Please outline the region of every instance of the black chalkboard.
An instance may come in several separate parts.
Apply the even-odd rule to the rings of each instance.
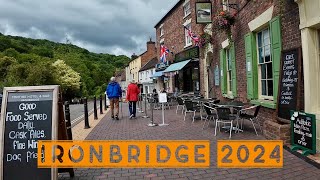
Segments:
[[[1,159],[3,168],[2,171],[3,180],[24,179],[33,180],[52,179],[52,169],[43,169],[37,167],[38,149],[37,144],[38,140],[52,140],[53,134],[57,134],[52,132],[53,119],[55,119],[56,113],[53,109],[55,105],[54,95],[54,91],[41,91],[19,92],[11,92],[5,90],[5,102],[3,110],[2,120],[4,120],[2,130],[3,143],[4,145],[2,151],[3,159]]]
[[[316,152],[316,130],[315,115],[306,113],[300,112],[291,111],[291,145],[296,146],[301,149],[310,151],[310,153],[315,154]]]
[[[300,96],[299,98],[300,90],[300,84],[299,86],[301,75],[301,50],[302,49],[298,48],[296,49],[288,50],[282,52],[281,64],[280,69],[279,90],[278,94],[277,111],[278,117],[285,119],[290,119],[290,110],[298,110],[300,101],[299,103]]]

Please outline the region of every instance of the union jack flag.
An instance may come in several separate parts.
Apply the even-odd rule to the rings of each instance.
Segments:
[[[166,63],[167,59],[166,61],[166,56],[170,51],[166,46],[162,45],[161,44],[160,53],[160,62],[165,63]]]
[[[187,29],[188,35],[194,42],[196,46],[200,46],[200,41],[199,43],[200,39],[195,33],[194,33],[189,29],[188,28],[184,26],[185,29]]]

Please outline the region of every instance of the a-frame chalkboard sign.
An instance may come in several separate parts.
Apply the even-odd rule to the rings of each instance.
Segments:
[[[66,139],[66,129],[63,115],[61,115],[61,92],[58,86],[55,85],[51,86],[36,86],[14,87],[4,87],[1,113],[0,130],[0,142],[2,146],[0,146],[0,180],[25,179],[31,180],[40,179],[47,179],[56,180],[58,177],[58,169],[54,168],[49,169],[37,168],[37,161],[38,156],[37,151],[37,144],[38,140],[51,140]]]
[[[282,51],[281,60],[280,71],[280,75],[278,91],[277,110],[276,108],[277,116],[282,119],[277,119],[285,123],[290,123],[290,110],[300,110],[300,84],[302,76],[302,62],[301,47],[293,49]]]

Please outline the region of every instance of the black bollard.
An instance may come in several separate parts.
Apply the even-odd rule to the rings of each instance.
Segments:
[[[150,97],[149,101],[151,113],[151,122],[147,125],[150,127],[158,126],[158,124],[156,123],[154,123],[153,119],[153,115],[154,103],[155,101],[153,97]]]
[[[72,140],[72,132],[70,113],[69,103],[67,100],[65,103],[65,114],[66,126],[67,130],[68,140]]]
[[[102,95],[100,95],[100,114],[103,114],[103,106],[102,99]]]
[[[90,128],[89,123],[88,107],[87,104],[87,98],[84,98],[84,113],[85,121],[85,125],[84,129],[86,129]]]
[[[145,109],[144,107],[145,111],[145,116],[144,114],[143,118],[149,118],[149,116],[147,114],[147,94],[143,94],[142,99],[142,101],[144,96],[144,103]]]
[[[98,119],[97,109],[96,98],[94,95],[94,118],[95,120]]]
[[[107,110],[107,95],[105,95],[104,106],[105,104],[105,110]]]

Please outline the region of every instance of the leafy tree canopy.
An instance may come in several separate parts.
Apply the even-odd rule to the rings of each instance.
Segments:
[[[46,40],[34,39],[12,36],[6,36],[0,33],[0,89],[6,86],[26,86],[49,85],[55,84],[60,85],[63,90],[64,97],[67,99],[75,97],[91,96],[103,94],[109,79],[117,69],[122,69],[130,62],[130,58],[123,55],[117,56],[109,54],[93,53],[83,48],[70,44],[57,43]]]

